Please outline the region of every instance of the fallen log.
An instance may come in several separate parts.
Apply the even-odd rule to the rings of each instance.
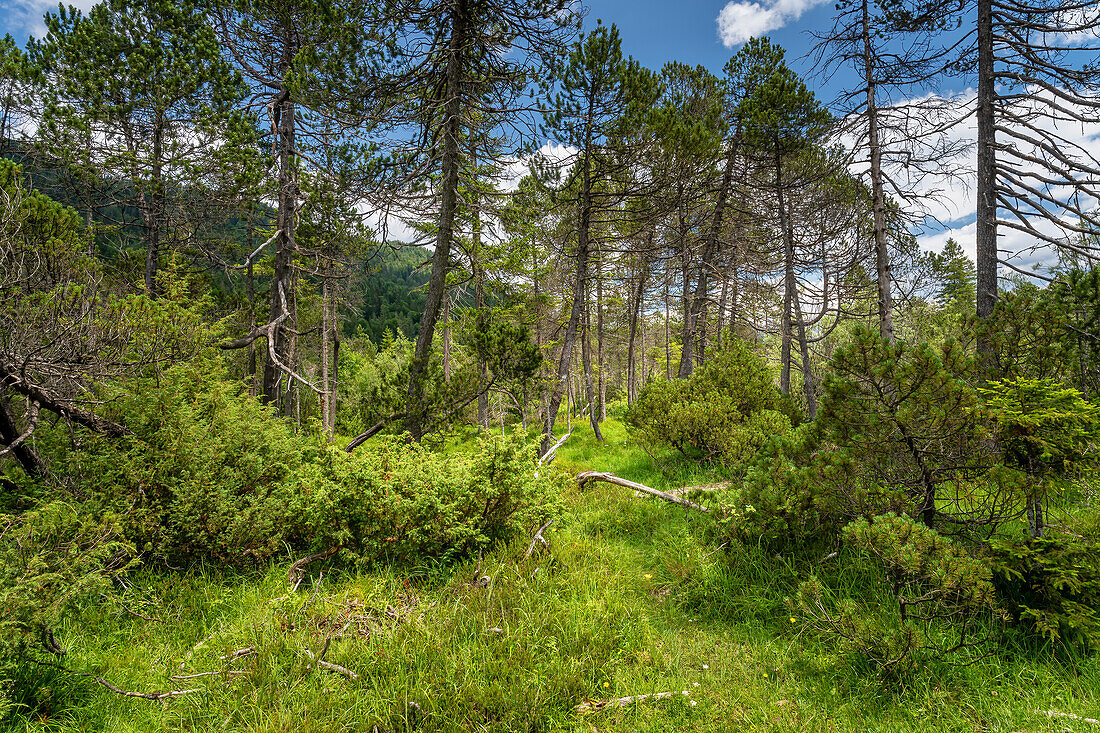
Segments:
[[[672,691],[637,695],[598,701],[586,701],[575,706],[574,711],[579,712],[597,712],[606,709],[624,707],[631,704],[651,699],[654,700],[672,698],[678,696],[689,697],[688,691],[677,692]]]
[[[570,430],[551,446],[547,450],[539,459],[536,466],[540,466],[553,460],[556,454],[557,449],[571,436],[573,429]]]
[[[591,481],[601,481],[628,488],[674,503],[709,514],[709,509],[679,496],[624,479],[609,473],[593,471],[584,471],[577,475],[576,479],[580,487]]]
[[[694,492],[705,493],[710,493],[725,490],[730,486],[730,482],[720,482],[718,483],[686,486],[670,490],[666,493],[677,496],[683,496]],[[644,495],[644,492],[636,491],[635,495],[640,497]]]

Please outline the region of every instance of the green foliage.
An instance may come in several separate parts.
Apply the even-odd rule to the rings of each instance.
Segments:
[[[282,550],[288,520],[286,491],[291,478],[312,450],[308,441],[297,436],[240,386],[227,380],[218,361],[206,357],[168,369],[157,385],[147,384],[121,408],[123,420],[135,434],[119,442],[100,440],[87,453],[70,455],[70,470],[81,478],[80,487],[91,494],[93,501],[120,513],[127,536],[143,550],[175,558],[196,557],[236,563],[266,559]]]
[[[928,661],[963,654],[987,642],[988,624],[998,615],[988,561],[971,555],[959,545],[909,518],[888,514],[870,520],[860,519],[844,528],[846,543],[875,560],[882,570],[887,591],[894,604],[882,608],[848,599],[833,603],[816,577],[801,585],[794,604],[810,629],[840,646],[845,652],[855,654],[871,663],[882,678],[891,679],[914,670]]]
[[[358,434],[390,415],[400,412],[404,404],[414,344],[399,332],[396,338],[391,331],[385,331],[378,345],[368,338],[357,337],[346,342],[338,366],[337,426],[340,431],[353,435]]]
[[[818,425],[823,442],[837,446],[846,460],[846,470],[837,474],[831,489],[840,494],[854,516],[879,514],[889,511],[920,517],[928,524],[935,522],[937,513],[966,514],[966,521],[991,523],[1000,519],[997,496],[963,491],[968,481],[985,475],[990,465],[978,393],[962,378],[973,369],[969,360],[956,343],[949,341],[938,351],[927,345],[888,344],[872,330],[863,328],[854,333],[851,344],[837,351],[830,363],[830,374],[826,377]],[[961,492],[962,505],[940,503],[945,486]]]
[[[382,436],[350,453],[330,447],[317,460],[303,466],[295,480],[288,509],[293,527],[286,536],[293,545],[321,549],[339,545],[365,561],[411,562],[429,558],[446,561],[463,557],[528,530],[559,511],[560,486],[549,470],[535,471],[535,446],[527,443],[525,437],[492,436],[481,440],[473,453],[441,455],[416,444],[407,444],[402,436]]]
[[[411,339],[416,337],[426,297],[423,288],[428,280],[428,272],[422,267],[430,254],[420,248],[401,248],[393,250],[383,248],[377,262],[366,264],[361,289],[362,304],[355,307],[343,321],[344,333],[351,337],[359,331],[376,344],[382,343],[386,331]]]
[[[1081,535],[1063,531],[1055,536],[1030,538],[1025,541],[1009,538],[995,538],[991,543],[993,554],[993,568],[999,593],[1012,619],[1051,642],[1078,643],[1085,647],[1097,647],[1100,642],[1100,540],[1095,527]]]
[[[5,722],[8,705],[11,713],[47,712],[55,702],[52,686],[44,683],[41,674],[33,674],[36,658],[57,657],[65,653],[54,635],[72,614],[98,602],[100,595],[111,592],[111,578],[127,570],[135,556],[134,548],[124,539],[118,519],[111,514],[97,515],[74,501],[55,500],[18,515],[0,515],[0,723]]]
[[[824,502],[827,498],[820,490],[820,467],[810,460],[813,436],[809,425],[785,433],[780,432],[769,438],[749,464],[742,480],[735,483],[718,497],[720,522],[726,539],[735,540],[747,546],[765,547],[771,551],[804,553],[820,550],[820,540],[829,539],[835,527],[832,510]]]
[[[720,352],[714,354],[686,380],[652,382],[645,387],[627,413],[627,421],[638,430],[642,441],[671,445],[686,456],[702,461],[717,462],[733,470],[744,470],[744,466],[771,437],[787,435],[792,430],[790,420],[778,410],[780,402],[772,371],[748,343],[736,339]]]
[[[149,385],[120,409],[134,434],[121,442],[97,441],[84,452],[70,457],[70,469],[93,509],[117,513],[123,531],[143,552],[175,561],[201,558],[231,565],[249,565],[280,555],[288,546],[298,551],[342,545],[350,557],[412,562],[428,558],[447,560],[508,538],[555,511],[556,482],[547,471],[535,477],[534,449],[519,439],[491,438],[466,455],[442,455],[416,444],[406,444],[404,436],[381,436],[350,454],[309,437],[297,435],[238,385],[226,379],[216,360],[202,359],[167,370],[159,386]]]
[[[1094,464],[1098,458],[1097,443],[1100,438],[1100,407],[1084,399],[1079,391],[1048,379],[1020,378],[992,382],[978,390],[985,400],[986,407],[998,428],[997,437],[1007,461],[1034,476],[1050,474],[1064,476]]]

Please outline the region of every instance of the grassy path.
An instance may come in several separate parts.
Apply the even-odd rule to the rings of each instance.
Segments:
[[[262,577],[232,578],[218,572],[138,576],[127,608],[157,620],[140,619],[120,607],[100,608],[63,631],[70,667],[101,675],[123,689],[150,691],[191,687],[198,691],[164,703],[119,697],[89,682],[74,685],[44,669],[27,670],[53,689],[54,709],[42,710],[26,730],[199,731],[492,731],[1100,731],[1095,724],[1069,718],[1048,718],[1042,710],[1100,718],[1100,665],[1094,657],[1071,664],[1010,648],[969,668],[935,670],[899,692],[884,691],[872,677],[800,633],[783,604],[796,579],[784,561],[741,548],[716,551],[694,514],[605,484],[595,484],[566,498],[568,513],[548,530],[551,548],[523,563],[527,538],[477,561],[449,571],[432,568],[355,574],[334,572],[288,596],[283,564]],[[598,447],[581,429],[563,450],[558,465],[572,473],[585,468],[608,471],[664,489],[711,478],[667,455],[655,461],[628,442],[620,424],[610,421],[605,430],[610,444]],[[670,691],[678,694],[597,712],[577,713],[579,703]],[[312,664],[331,636],[325,659],[356,673],[357,680]],[[221,674],[175,681],[169,677],[210,671]]]

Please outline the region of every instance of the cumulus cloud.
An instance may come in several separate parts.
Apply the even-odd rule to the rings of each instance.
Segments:
[[[5,19],[0,30],[14,35],[27,34],[40,38],[45,35],[44,14],[48,12],[57,13],[59,3],[55,0],[4,0],[0,3]],[[67,0],[64,4],[68,6],[73,6],[85,13],[99,0]]]
[[[760,36],[785,25],[789,22],[798,20],[804,12],[817,5],[822,4],[828,0],[765,0],[762,2],[731,1],[722,8],[717,19],[719,36],[726,47],[733,47],[744,43],[753,37]]]

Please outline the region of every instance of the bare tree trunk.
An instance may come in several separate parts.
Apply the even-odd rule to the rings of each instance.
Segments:
[[[334,295],[331,305],[330,322],[332,329],[332,378],[330,394],[330,411],[329,424],[331,431],[335,433],[339,383],[339,357],[341,344],[339,323],[337,309],[337,299]]]
[[[9,393],[4,387],[0,385],[0,450],[15,445],[11,453],[29,477],[36,480],[47,475],[47,466],[45,462],[17,427],[16,419],[11,409]],[[35,408],[38,403],[27,397],[28,404]],[[33,430],[34,424],[28,427]]]
[[[596,271],[597,295],[596,299],[597,317],[597,331],[598,405],[598,421],[606,421],[606,379],[607,369],[604,338],[603,279],[602,275],[603,255],[602,248],[598,248],[599,256]]]
[[[664,286],[665,324],[665,344],[666,366],[666,379],[671,380],[672,373],[671,366],[671,337],[670,314],[670,294],[669,292],[670,286],[667,269],[666,269]]]
[[[638,281],[631,300],[631,312],[628,342],[627,369],[627,390],[628,404],[633,404],[637,396],[638,385],[636,359],[636,342],[645,284],[649,268],[643,266],[638,275]],[[644,360],[644,335],[642,348]]]
[[[791,351],[793,306],[797,284],[794,271],[794,253],[793,232],[789,225],[789,213],[786,208],[782,178],[782,167],[778,144],[777,143],[774,162],[775,166],[777,200],[784,254],[784,288],[783,309],[781,321],[781,393],[790,394],[791,378]]]
[[[322,276],[321,329],[321,390],[319,397],[322,426],[330,443],[333,436],[333,430],[329,423],[331,410],[330,403],[331,399],[330,386],[330,333],[329,314],[330,282],[326,265],[325,272]]]
[[[161,228],[163,215],[162,167],[164,124],[162,119],[154,120],[152,135],[153,154],[152,179],[152,190],[142,197],[146,245],[146,257],[144,276],[146,295],[152,299],[158,296],[157,272],[159,263]]]
[[[451,296],[449,292],[444,293],[443,308],[443,332],[442,336],[443,342],[443,372],[445,382],[449,384],[451,379]]]
[[[988,322],[992,315],[997,298],[997,266],[996,145],[994,103],[995,97],[993,13],[992,0],[977,0],[977,43],[978,51],[977,140],[976,275],[976,313],[979,319]],[[980,335],[977,348],[988,360],[992,347],[987,335]]]
[[[688,244],[687,227],[682,204],[678,213],[678,224],[681,261],[681,309],[682,313],[681,336],[681,356],[677,376],[682,379],[691,376],[694,363],[694,354],[693,350],[695,335],[695,325],[693,320],[694,308],[692,297],[691,272],[691,254]]]
[[[885,205],[881,157],[881,149],[876,91],[875,55],[872,51],[869,0],[862,0],[862,29],[864,45],[864,72],[867,91],[867,111],[873,208],[873,224],[875,245],[880,334],[887,343],[894,344],[895,339],[893,320],[891,267],[886,238]]]
[[[564,392],[570,388],[568,381],[570,379],[574,346],[581,319],[581,315],[584,301],[584,287],[587,276],[588,261],[587,238],[578,243],[576,273],[570,315],[563,338],[562,350],[559,359],[557,375],[551,394],[545,422],[542,452],[546,451],[553,441],[553,430]]]
[[[727,305],[729,287],[729,283],[728,279],[723,279],[719,300],[716,317],[715,344],[716,348],[721,349],[723,344],[723,333],[725,326],[725,316]]]
[[[277,238],[268,322],[276,324],[268,337],[273,341],[268,350],[287,367],[291,366],[288,359],[289,341],[287,303],[291,293],[292,258],[296,247],[296,229],[298,184],[296,167],[294,162],[296,106],[292,100],[289,91],[284,89],[276,95],[273,103],[278,132],[278,174],[277,227],[280,234]],[[263,380],[264,403],[279,406],[281,397],[278,386],[284,371],[269,357],[265,364]],[[288,41],[284,46],[280,68],[284,74],[296,51]]]
[[[798,326],[798,337],[802,361],[803,388],[807,407],[807,416],[811,421],[815,419],[817,413],[816,390],[815,380],[812,371],[806,328],[797,292],[793,291],[793,298],[794,308]]]
[[[589,420],[597,440],[603,443],[603,438],[599,426],[598,411],[596,407],[593,386],[593,371],[591,354],[590,331],[590,304],[586,291],[585,298],[581,342],[581,352],[583,368],[586,403],[589,415]]]
[[[425,403],[424,384],[435,328],[441,309],[454,234],[461,162],[460,151],[463,104],[461,84],[468,22],[468,0],[456,0],[450,7],[450,35],[446,63],[445,99],[443,109],[440,213],[424,312],[420,324],[414,356],[410,366],[409,386],[407,392],[406,427],[413,441],[419,441],[425,433],[429,407]]]
[[[701,364],[705,362],[705,348],[706,338],[705,325],[707,297],[710,287],[710,270],[719,252],[719,237],[727,204],[729,190],[732,184],[734,169],[740,134],[738,134],[727,150],[727,159],[705,243],[697,277],[694,296],[691,305],[691,318],[693,330],[699,333],[700,345],[694,357]],[[720,311],[718,331],[721,332],[721,313]],[[685,357],[690,352],[685,351]]]

